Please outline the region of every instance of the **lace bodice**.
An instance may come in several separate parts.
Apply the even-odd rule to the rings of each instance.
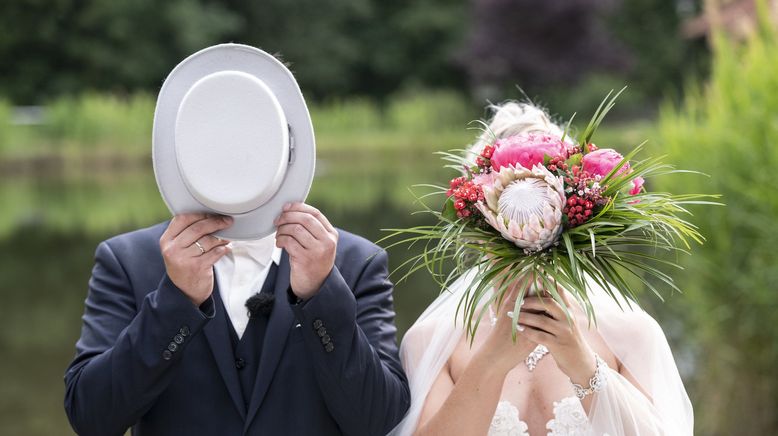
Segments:
[[[554,403],[553,413],[555,417],[546,424],[548,431],[547,436],[594,436],[594,434],[585,411],[577,397],[568,397]],[[487,436],[529,436],[527,424],[519,419],[519,411],[514,405],[507,401],[500,401],[498,405]]]

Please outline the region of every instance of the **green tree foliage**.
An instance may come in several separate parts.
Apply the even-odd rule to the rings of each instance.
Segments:
[[[774,177],[778,161],[778,36],[769,24],[762,23],[762,29],[742,47],[720,38],[716,40],[710,82],[704,87],[696,86],[686,90],[687,96],[681,108],[664,107],[659,125],[660,144],[679,167],[692,168],[710,174],[711,178],[689,177],[667,179],[666,189],[722,194],[726,207],[698,209],[694,219],[709,240],[691,256],[682,259],[687,272],[678,278],[684,295],[676,299],[677,317],[687,326],[681,337],[697,351],[692,370],[692,395],[696,402],[696,422],[699,433],[709,435],[755,435],[778,434],[778,379],[775,372],[778,367],[778,260],[778,233],[773,227],[778,211],[778,183]]]
[[[242,24],[241,17],[221,6],[198,0],[174,0],[161,2],[149,0],[117,1],[107,0],[61,0],[51,1],[29,0],[15,0],[0,3],[0,86],[0,93],[19,103],[35,103],[54,95],[74,93],[89,89],[123,92],[158,86],[177,60],[219,39]]]
[[[602,88],[588,85],[607,83],[606,90],[629,82],[633,93],[645,87],[650,95],[669,81],[679,83],[679,64],[687,58],[677,31],[678,18],[672,0],[574,0],[562,2],[495,0],[342,0],[327,2],[312,0],[167,0],[7,0],[0,3],[0,95],[17,104],[42,104],[52,97],[91,91],[105,91],[122,94],[140,90],[154,93],[175,64],[198,49],[221,42],[243,42],[282,56],[291,66],[309,98],[326,99],[357,95],[385,101],[397,91],[413,91],[422,88],[453,88],[461,91],[497,83],[505,85],[491,94],[491,98],[516,96],[513,85],[519,84],[532,95],[549,96],[552,87],[561,87],[558,100],[565,100],[589,70],[604,70],[612,76],[582,82],[588,95],[602,96]],[[626,79],[623,67],[634,66]]]
[[[612,8],[614,2],[597,0],[570,0],[562,2],[539,2],[531,0],[475,0],[474,5],[474,16],[473,29],[468,42],[467,55],[471,61],[467,63],[468,72],[476,84],[500,87],[517,84],[530,89],[545,86],[563,84],[579,80],[588,72],[605,69],[622,70],[626,67],[628,56],[621,43],[612,37],[612,33],[603,20]]]
[[[177,62],[198,49],[221,42],[243,42],[280,54],[292,66],[307,94],[318,97],[354,94],[385,97],[403,86],[417,84],[435,87],[462,84],[461,75],[454,61],[454,54],[465,28],[465,3],[442,0],[411,1],[347,0],[324,3],[312,0],[270,0],[259,2],[236,0],[174,0],[161,2],[149,0],[118,1],[110,0],[13,0],[0,4],[0,94],[20,104],[38,103],[52,96],[94,90],[122,93],[142,89],[154,91]]]
[[[247,25],[233,36],[235,40],[250,43],[271,52],[279,52],[290,62],[301,85],[314,97],[339,96],[350,94],[366,95],[382,98],[398,90],[400,86],[416,83],[431,87],[458,84],[462,81],[454,60],[454,54],[465,28],[465,1],[440,0],[410,1],[351,0],[323,3],[316,0],[246,2],[239,0],[225,0],[227,6],[245,18]]]
[[[709,61],[704,39],[690,40],[683,39],[680,35],[680,27],[685,16],[694,12],[690,10],[683,14],[679,11],[679,2],[663,0],[630,0],[621,2],[606,20],[615,37],[628,48],[631,55],[630,64],[626,78],[632,88],[637,88],[646,97],[655,99],[667,92],[679,92],[685,76],[698,74],[702,72]]]

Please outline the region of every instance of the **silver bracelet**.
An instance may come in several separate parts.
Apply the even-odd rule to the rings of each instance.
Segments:
[[[595,372],[589,381],[589,386],[585,388],[578,384],[571,382],[576,396],[579,400],[583,400],[586,396],[600,391],[605,387],[607,380],[607,374],[605,370],[608,366],[595,352],[596,366]]]

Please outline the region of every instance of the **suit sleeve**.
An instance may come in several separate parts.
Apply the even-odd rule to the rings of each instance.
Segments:
[[[383,250],[367,261],[353,289],[345,282],[338,269],[334,267],[316,296],[304,303],[291,305],[302,327],[306,345],[311,351],[317,379],[331,413],[345,435],[386,435],[402,418],[410,405],[410,395],[407,380],[401,366],[397,347],[392,298],[393,285],[387,278],[387,255]]]
[[[214,311],[212,298],[198,309],[165,275],[156,289],[149,293],[138,308],[128,277],[108,244],[104,242],[98,246],[83,317],[81,336],[76,345],[76,356],[67,369],[65,376],[65,409],[73,429],[80,435],[121,435],[141,417],[170,382],[189,342],[203,327]]]

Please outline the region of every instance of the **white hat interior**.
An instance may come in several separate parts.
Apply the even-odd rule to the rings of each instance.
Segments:
[[[219,213],[230,214],[246,213],[263,205],[277,192],[286,172],[289,159],[289,132],[285,114],[275,95],[262,80],[253,75],[238,71],[219,71],[205,76],[192,85],[179,105],[175,126],[175,149],[180,175],[190,193],[199,203]]]
[[[256,48],[238,44],[221,44],[206,48],[186,58],[173,69],[160,90],[154,117],[152,153],[155,177],[163,199],[173,214],[195,212],[218,213],[232,216],[234,220],[230,227],[214,234],[225,239],[240,240],[260,239],[276,230],[273,222],[287,202],[304,201],[310,189],[315,169],[315,139],[310,117],[302,94],[291,72],[273,56]]]

